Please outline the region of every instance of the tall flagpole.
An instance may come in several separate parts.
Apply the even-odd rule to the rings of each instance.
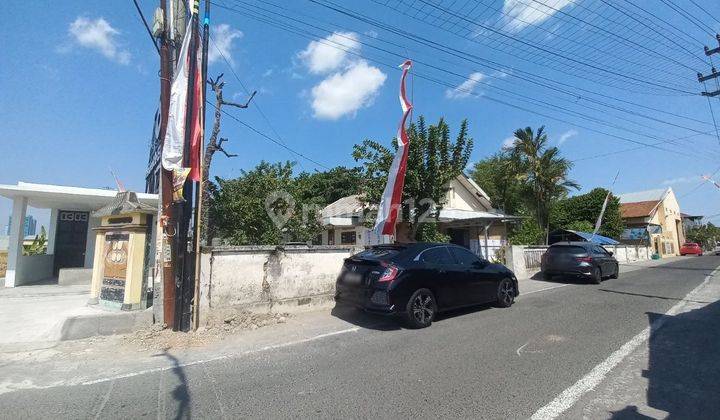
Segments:
[[[201,81],[202,85],[202,119],[201,121],[202,133],[198,159],[200,179],[196,184],[196,195],[194,219],[195,261],[195,283],[193,303],[193,328],[197,329],[199,325],[200,278],[201,268],[201,255],[200,251],[201,241],[201,227],[202,202],[204,191],[203,184],[204,164],[203,153],[204,149],[206,104],[207,82],[208,47],[209,33],[210,5],[210,0],[205,0],[205,7],[203,23],[203,35]]]

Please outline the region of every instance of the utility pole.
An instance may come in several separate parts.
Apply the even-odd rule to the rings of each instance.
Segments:
[[[157,234],[161,237],[160,265],[162,274],[163,321],[168,328],[177,329],[174,321],[175,305],[175,274],[173,257],[175,253],[171,244],[170,237],[176,233],[170,232],[174,226],[174,214],[172,206],[172,194],[173,188],[172,173],[159,165],[160,175],[159,185],[160,195],[160,208]],[[159,0],[163,18],[163,30],[160,39],[160,83],[161,87],[160,110],[160,123],[159,136],[161,143],[158,153],[162,154],[162,143],[166,133],[168,120],[172,73],[173,73],[170,47],[172,42],[171,29],[174,23],[168,20],[167,0]]]
[[[701,73],[697,73],[697,77],[699,82],[703,84],[705,91],[701,92],[702,95],[708,97],[714,97],[720,95],[720,89],[713,91],[707,91],[707,87],[705,84],[706,81],[714,79],[717,80],[720,74],[713,65],[711,68],[711,73],[704,75]],[[720,34],[716,34],[716,41],[718,42],[718,46],[715,48],[704,47],[704,51],[706,56],[710,57],[711,63],[713,54],[720,54]]]

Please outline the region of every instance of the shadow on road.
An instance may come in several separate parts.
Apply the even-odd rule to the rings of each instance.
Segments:
[[[649,355],[648,368],[641,373],[648,380],[647,391],[647,406],[668,413],[667,419],[683,418],[702,419],[718,418],[720,411],[720,362],[720,300],[704,307],[673,316],[668,316],[655,313],[648,313],[648,322],[652,325],[664,316],[660,327],[651,332],[649,343]],[[637,407],[629,406],[624,409],[611,415],[613,419],[634,419],[647,418],[637,412]]]
[[[386,316],[368,313],[354,307],[340,304],[337,304],[331,311],[331,315],[362,328],[384,331],[390,331],[403,329],[407,327],[401,316]],[[491,304],[476,305],[445,311],[441,312],[437,314],[434,322],[441,322],[445,320],[485,310],[493,307],[492,303]]]
[[[184,419],[188,419],[192,418],[190,406],[191,396],[187,384],[187,378],[183,368],[176,357],[164,351],[162,352],[164,353],[157,355],[165,357],[171,361],[173,365],[172,373],[176,376],[179,383],[172,391],[172,395],[177,404],[177,410],[175,418],[177,420]]]
[[[336,304],[331,311],[331,315],[352,324],[363,328],[384,331],[389,331],[402,329],[402,324],[400,319],[396,317],[379,315],[368,313],[349,305]]]
[[[611,293],[621,294],[642,297],[652,298],[677,301],[684,300],[689,302],[705,304],[712,303],[707,301],[700,301],[685,299],[681,297],[669,297],[665,296],[653,295],[638,293],[623,291],[604,289],[599,289],[599,291]]]

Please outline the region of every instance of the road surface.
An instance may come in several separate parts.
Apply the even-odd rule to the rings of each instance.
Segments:
[[[406,330],[387,319],[367,316],[353,310],[335,309],[332,316],[345,328],[320,332],[308,339],[274,338],[276,344],[250,349],[244,348],[222,357],[185,363],[169,352],[158,356],[174,367],[133,372],[88,382],[84,385],[65,385],[61,380],[42,389],[25,389],[0,394],[1,418],[248,418],[520,418],[656,418],[670,415],[681,418],[710,418],[720,412],[720,298],[719,279],[708,277],[720,263],[718,256],[679,259],[671,264],[633,271],[598,285],[577,283],[522,295],[511,309],[487,307],[458,311],[443,316],[426,330]],[[68,376],[82,365],[68,365]]]

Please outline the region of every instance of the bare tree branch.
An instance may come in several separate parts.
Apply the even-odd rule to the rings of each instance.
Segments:
[[[210,195],[208,193],[209,174],[213,156],[216,152],[220,152],[229,158],[235,157],[238,155],[227,152],[222,145],[229,140],[226,138],[218,138],[220,131],[220,125],[222,113],[221,109],[223,105],[231,106],[242,109],[246,109],[258,91],[254,91],[248,99],[245,104],[241,104],[223,100],[223,90],[225,83],[222,79],[224,74],[222,73],[214,79],[210,78],[207,82],[215,94],[215,107],[213,127],[205,151],[203,160],[202,189],[207,192],[202,197],[201,217],[200,218],[202,227],[201,232],[203,242],[206,243],[213,238],[213,233],[209,218]]]

